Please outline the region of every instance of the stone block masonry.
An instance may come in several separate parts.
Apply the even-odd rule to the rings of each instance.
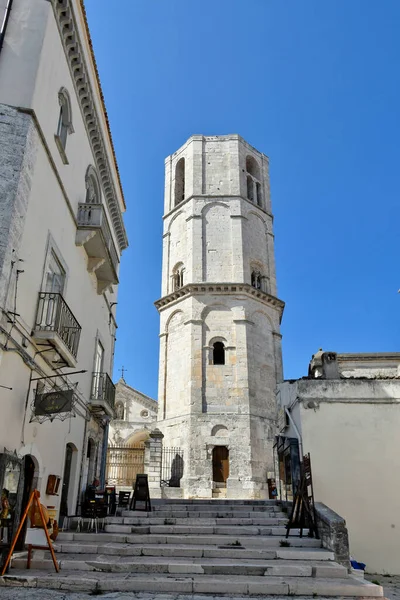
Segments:
[[[7,105],[0,104],[0,307],[4,307],[12,292],[13,280],[12,270],[16,268],[20,244],[24,227],[34,167],[36,160],[39,139],[32,116]]]
[[[179,446],[184,450],[185,462],[181,485],[185,497],[208,498],[222,494],[229,498],[267,498],[267,474],[273,469],[272,452],[276,421],[275,386],[282,378],[280,322],[284,304],[276,296],[272,219],[269,194],[268,159],[237,135],[221,136],[194,136],[166,161],[166,187],[163,244],[162,298],[155,304],[161,314],[158,425],[165,437],[167,447]]]

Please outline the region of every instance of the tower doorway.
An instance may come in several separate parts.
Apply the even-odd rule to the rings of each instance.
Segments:
[[[213,461],[213,482],[220,484],[215,487],[226,487],[226,483],[229,476],[229,449],[225,446],[215,446],[213,449],[212,459]]]

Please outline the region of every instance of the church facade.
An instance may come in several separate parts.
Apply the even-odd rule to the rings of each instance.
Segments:
[[[159,408],[157,426],[164,435],[164,445],[183,448],[184,470],[181,486],[185,497],[267,498],[267,480],[273,470],[272,449],[276,426],[275,388],[282,379],[282,365],[280,325],[284,304],[277,296],[268,164],[268,159],[237,135],[209,136],[193,136],[176,152],[166,159],[162,286],[162,297],[156,303],[160,316]]]

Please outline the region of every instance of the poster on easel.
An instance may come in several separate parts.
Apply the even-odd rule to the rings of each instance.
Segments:
[[[53,562],[56,572],[59,572],[59,567],[55,555],[52,543],[47,528],[47,524],[44,515],[42,506],[40,503],[40,493],[37,489],[32,492],[12,542],[6,559],[2,569],[1,576],[3,576],[6,572],[9,564],[16,544],[25,522],[31,510],[37,508],[39,513],[39,520],[42,526],[28,528],[25,543],[28,547],[28,558],[27,567],[30,568],[32,548],[48,548],[51,554]]]

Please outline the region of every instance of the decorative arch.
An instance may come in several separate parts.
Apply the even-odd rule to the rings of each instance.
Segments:
[[[65,87],[61,87],[58,93],[58,100],[60,107],[59,117],[56,136],[61,147],[65,151],[67,139],[68,134],[74,133],[74,129],[72,123],[72,113],[71,102],[69,93]]]
[[[262,315],[264,317],[269,321],[272,333],[277,333],[274,323],[269,314],[262,310],[259,309],[252,312],[249,318],[249,320],[254,321],[255,316],[258,314]]]
[[[99,179],[96,170],[91,164],[86,170],[85,181],[86,193],[85,202],[89,204],[101,204],[101,189]]]
[[[260,180],[260,168],[257,161],[251,155],[247,155],[246,158],[246,172],[258,180]]]
[[[225,425],[219,424],[213,427],[211,432],[211,436],[226,437],[228,434],[228,429]]]
[[[168,232],[170,235],[171,231],[171,227],[174,222],[180,215],[184,214],[184,212],[183,210],[179,210],[173,215],[169,223],[168,228]]]
[[[168,333],[169,327],[171,321],[176,315],[180,313],[183,314],[183,311],[180,309],[178,309],[174,311],[168,318],[165,325],[165,333]]]
[[[185,160],[183,157],[176,162],[175,171],[175,206],[176,206],[185,199]]]
[[[144,446],[145,441],[149,438],[150,434],[150,433],[147,429],[143,429],[135,432],[129,435],[126,439],[124,443],[127,447],[132,447],[140,445],[140,446]]]
[[[257,212],[253,210],[249,210],[246,214],[246,217],[248,220],[249,216],[249,215],[253,215],[259,219],[262,223],[265,228],[266,234],[268,231],[268,226],[267,221],[263,218],[262,214],[258,214]]]

